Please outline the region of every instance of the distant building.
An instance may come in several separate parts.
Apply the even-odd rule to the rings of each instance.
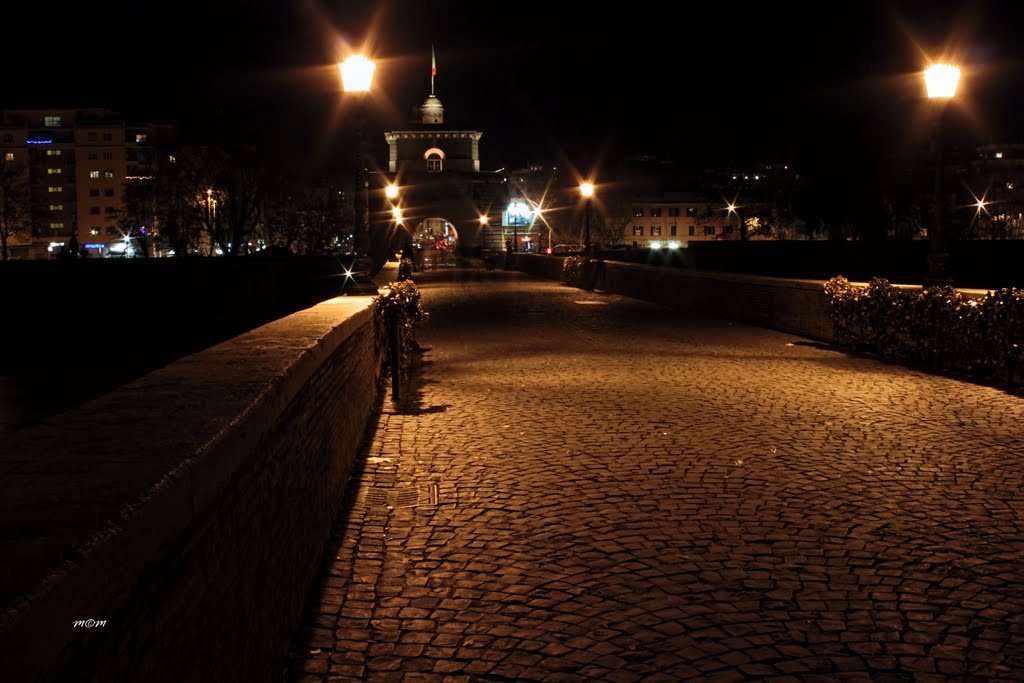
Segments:
[[[967,206],[971,215],[966,226],[960,228],[960,233],[969,239],[1024,239],[1024,144],[1001,143],[978,146],[976,158],[966,167],[960,185],[967,191],[967,196],[957,197],[958,206]],[[961,223],[965,221],[964,213],[961,209],[959,218]]]
[[[430,94],[415,113],[415,117],[404,129],[387,131],[384,136],[389,148],[387,171],[379,174],[375,181],[375,196],[383,198],[372,213],[375,241],[391,250],[411,241],[431,258],[450,261],[456,253],[474,255],[502,249],[502,222],[508,204],[507,175],[503,169],[491,171],[482,169],[480,150],[482,131],[446,126],[443,105],[434,90],[434,70],[432,70]],[[388,199],[382,187],[389,184],[398,186],[398,196]],[[401,221],[397,220],[396,208],[401,211]]]
[[[141,197],[155,186],[169,160],[166,149],[174,139],[173,126],[168,124],[130,124],[118,112],[102,109],[47,109],[43,110],[5,110],[0,113],[0,154],[4,163],[16,163],[28,177],[32,225],[29,235],[23,235],[10,247],[14,258],[47,258],[54,255],[74,237],[88,255],[102,257],[121,254],[133,248],[132,237],[154,231],[152,212],[141,208],[148,203]]]

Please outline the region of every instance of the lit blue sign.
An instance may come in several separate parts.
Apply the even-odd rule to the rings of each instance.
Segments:
[[[51,139],[27,139],[26,142],[28,144],[52,144],[53,140]]]
[[[103,243],[88,243],[84,245],[85,248],[94,249],[101,249],[107,246]]]

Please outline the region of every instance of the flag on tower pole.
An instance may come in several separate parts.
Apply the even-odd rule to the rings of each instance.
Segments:
[[[434,51],[434,47],[432,44],[432,53],[431,76],[431,96],[435,95],[434,94],[434,79],[436,75],[436,60]]]

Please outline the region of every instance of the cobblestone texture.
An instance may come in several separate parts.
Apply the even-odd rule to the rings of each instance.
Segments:
[[[424,349],[406,405],[386,404],[366,448],[286,672],[286,681],[740,681],[963,681],[1024,680],[1023,399],[994,389],[839,353],[801,338],[497,271],[445,281],[432,272],[417,279],[432,321],[419,333]]]

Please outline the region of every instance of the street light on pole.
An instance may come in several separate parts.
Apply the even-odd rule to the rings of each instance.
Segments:
[[[370,273],[373,265],[369,255],[369,210],[368,181],[365,174],[364,126],[366,117],[366,99],[370,91],[376,66],[374,62],[361,54],[354,54],[338,65],[344,91],[359,99],[355,121],[354,164],[355,168],[353,202],[354,215],[353,238],[353,250],[355,259],[352,268],[357,282],[368,286]],[[372,293],[376,293],[376,287]]]
[[[960,71],[958,67],[946,64],[933,64],[924,71],[924,76],[928,98],[932,101],[934,109],[933,135],[934,188],[932,221],[929,230],[930,252],[928,258],[928,275],[924,283],[925,287],[951,285],[953,282],[947,271],[948,252],[942,222],[942,129],[943,113],[947,104],[955,95],[960,77]]]
[[[581,194],[584,199],[584,255],[588,260],[591,256],[591,244],[589,211],[590,200],[594,193],[594,185],[590,182],[584,182],[580,184],[580,190]]]

